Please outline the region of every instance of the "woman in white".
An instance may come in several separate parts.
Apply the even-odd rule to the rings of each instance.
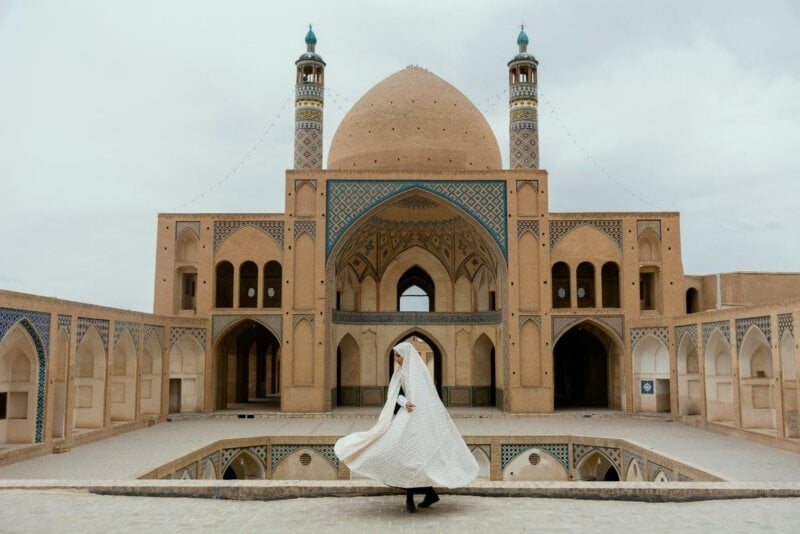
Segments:
[[[470,483],[478,475],[478,465],[442,403],[425,364],[411,343],[403,342],[394,347],[395,371],[389,383],[386,402],[374,427],[367,431],[353,433],[338,440],[334,448],[336,454],[353,472],[392,486],[406,489],[407,495],[406,505],[409,512],[415,511],[413,493],[425,493],[425,498],[419,506],[426,508],[439,500],[432,486],[458,487]]]

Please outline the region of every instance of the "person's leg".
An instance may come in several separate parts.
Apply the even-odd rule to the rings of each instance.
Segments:
[[[440,500],[438,495],[432,487],[428,487],[423,489],[425,496],[424,500],[420,503],[419,508],[427,508]]]
[[[407,488],[406,491],[406,507],[407,511],[412,513],[415,512],[416,508],[414,501],[414,494],[416,488]]]

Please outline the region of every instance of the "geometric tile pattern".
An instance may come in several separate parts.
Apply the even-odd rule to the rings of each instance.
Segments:
[[[163,348],[164,340],[164,326],[144,324],[144,339],[145,345],[148,344],[151,335],[156,335],[160,344]]]
[[[316,221],[295,221],[294,226],[294,239],[297,240],[301,234],[306,233],[310,235],[312,239],[316,239]]]
[[[729,345],[731,342],[729,328],[729,321],[715,321],[717,322],[703,323],[703,344],[704,348],[707,345],[708,339],[714,330],[719,330],[725,340]]]
[[[581,226],[588,226],[593,227],[608,236],[614,242],[621,253],[623,252],[622,233],[622,220],[550,220],[549,224],[550,238],[550,251],[552,252],[560,241],[571,231]]]
[[[78,317],[77,334],[77,342],[76,347],[80,345],[84,335],[88,329],[92,326],[96,328],[100,336],[106,351],[108,351],[109,333],[109,322],[108,320]]]
[[[333,310],[332,320],[333,324],[345,324],[362,325],[366,324],[417,325],[483,325],[500,324],[502,320],[502,310],[484,312],[356,312],[337,310]],[[308,319],[314,319],[310,315]]]
[[[650,327],[646,328],[630,328],[631,350],[634,350],[639,341],[645,337],[651,335],[662,341],[665,347],[669,347],[668,330],[666,327]]]
[[[737,347],[740,346],[743,338],[750,327],[754,326],[759,329],[766,338],[769,343],[771,343],[771,333],[770,316],[762,316],[760,317],[754,317],[750,318],[736,319],[735,323],[736,327],[736,337]]]
[[[605,316],[594,315],[590,316],[555,316],[551,316],[552,324],[552,339],[554,343],[560,336],[564,332],[573,325],[586,320],[597,322],[604,325],[616,333],[620,341],[624,340],[624,316],[619,315]]]
[[[328,180],[327,185],[326,211],[328,215],[326,225],[326,256],[330,254],[334,246],[350,226],[371,209],[391,197],[408,190],[418,189],[432,193],[454,204],[464,210],[486,229],[502,251],[507,257],[506,182],[495,180],[479,180],[461,181],[457,180],[439,181],[435,180],[403,181],[379,180]]]
[[[134,342],[134,345],[137,351],[139,350],[139,343],[140,325],[137,323],[125,321],[115,321],[115,329],[114,346],[116,346],[123,331],[128,330]]]
[[[216,452],[203,458],[200,463],[201,469],[200,478],[206,479],[211,478],[206,471],[206,466],[210,463],[212,467],[213,479],[218,479],[217,471],[219,459],[219,452]]]
[[[23,312],[19,319],[11,324],[3,331],[3,335],[14,324],[18,322],[32,339],[37,356],[38,365],[37,388],[37,396],[35,426],[35,443],[41,443],[43,437],[44,415],[45,386],[47,358],[47,346],[43,340],[49,338],[49,332],[50,314],[38,312],[25,312],[18,310],[0,308],[0,328],[5,327],[7,321],[14,317],[15,312]],[[38,328],[29,317],[35,313]],[[41,332],[47,332],[47,337],[43,339]],[[46,315],[46,324],[43,322]]]
[[[509,133],[510,137],[510,169],[535,169],[539,168],[539,157],[538,134],[536,127],[536,123],[519,123],[511,125]]]
[[[271,445],[271,467],[273,469],[290,454],[299,449],[306,448],[314,450],[324,458],[338,471],[339,465],[339,458],[334,454],[333,445],[313,445],[307,444],[305,445]]]
[[[694,324],[690,325],[675,326],[675,344],[677,348],[682,341],[683,337],[688,334],[693,341],[696,347],[698,344],[697,325]]]
[[[295,121],[294,166],[295,169],[307,168],[318,169],[322,169],[322,130],[321,111],[320,114],[320,121]]]
[[[518,191],[522,185],[529,184],[534,190],[538,191],[538,180],[517,180],[516,183],[516,188]]]
[[[504,469],[508,463],[521,454],[533,448],[544,450],[554,457],[567,469],[569,469],[569,449],[567,444],[501,444],[501,469]]]
[[[637,240],[648,229],[652,231],[661,239],[661,220],[637,220]]]
[[[175,236],[176,240],[185,229],[188,229],[194,232],[195,236],[199,238],[200,230],[200,221],[176,221],[176,232]]]
[[[201,347],[206,348],[206,335],[207,329],[203,328],[181,327],[174,327],[171,329],[170,340],[170,349],[172,349],[178,340],[182,338],[184,335],[188,335],[192,337],[200,343]]]
[[[525,232],[529,232],[539,241],[539,220],[517,220],[517,238],[520,239]]]
[[[192,480],[197,479],[197,462],[193,462],[188,465],[184,467],[177,470],[174,475],[174,479],[181,480],[190,479]]]
[[[573,444],[573,459],[574,465],[578,465],[581,458],[594,451],[598,451],[602,454],[617,467],[618,471],[622,471],[621,452],[619,448],[602,447],[590,445],[577,444]]]
[[[277,315],[266,315],[260,314],[258,315],[214,315],[212,318],[212,342],[216,341],[217,337],[231,325],[245,319],[250,319],[259,323],[266,327],[276,338],[281,343],[282,337],[283,316]]]
[[[782,339],[784,334],[788,330],[794,336],[793,327],[793,317],[791,313],[786,313],[784,314],[779,314],[777,318],[778,320],[779,339]]]
[[[249,226],[255,227],[274,239],[282,251],[284,247],[284,221],[214,221],[214,232],[213,249],[215,252],[221,243],[234,232],[244,227]]]
[[[250,452],[261,459],[266,466],[267,456],[267,448],[266,444],[261,446],[257,446],[248,448]]]
[[[59,314],[57,318],[57,324],[58,330],[64,329],[68,338],[70,337],[72,320],[72,315],[65,315]]]
[[[38,336],[41,338],[46,350],[49,346],[50,320],[51,316],[49,313],[0,307],[0,341],[12,326],[23,318],[27,318],[30,323],[35,327]]]
[[[651,461],[648,461],[648,481],[654,481],[657,474],[659,470],[663,472],[667,480],[671,481],[673,477],[673,473],[672,469],[667,468],[661,465]]]

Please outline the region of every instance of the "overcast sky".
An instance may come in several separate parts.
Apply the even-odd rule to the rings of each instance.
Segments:
[[[0,176],[3,222],[0,228],[0,288],[143,311],[152,311],[156,224],[158,212],[284,212],[283,171],[292,166],[294,61],[303,51],[307,23],[314,23],[319,52],[326,61],[325,152],[344,113],[369,87],[411,63],[426,67],[456,86],[486,114],[508,165],[506,63],[515,53],[519,24],[525,22],[532,52],[539,61],[541,166],[549,171],[551,211],[680,211],[684,269],[689,275],[742,270],[800,271],[800,1],[484,1],[451,0],[265,2],[261,1],[70,1],[0,0]]]

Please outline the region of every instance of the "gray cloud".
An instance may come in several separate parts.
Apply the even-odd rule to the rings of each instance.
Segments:
[[[645,1],[373,2],[305,2],[303,9],[264,2],[159,1],[97,2],[6,2],[0,5],[0,170],[5,218],[0,234],[3,250],[0,285],[8,289],[147,311],[152,307],[156,214],[161,211],[283,212],[284,170],[292,165],[292,99],[294,60],[302,51],[306,23],[315,23],[320,52],[327,61],[326,148],[346,110],[373,84],[411,63],[425,66],[460,88],[488,117],[507,161],[506,61],[514,54],[518,24],[524,21],[540,65],[542,165],[550,171],[551,210],[560,211],[667,210],[681,212],[684,266],[687,274],[737,270],[800,271],[800,248],[797,240],[800,163],[795,150],[800,134],[800,10],[795,2],[735,2]],[[612,176],[601,173],[587,154]]]

